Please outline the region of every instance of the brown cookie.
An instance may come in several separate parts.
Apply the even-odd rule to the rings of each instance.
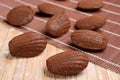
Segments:
[[[87,67],[89,61],[87,56],[84,54],[80,52],[76,51],[65,51],[67,52],[63,52],[55,55],[47,59],[46,64],[47,62],[47,67],[49,72],[59,75],[66,75],[64,76],[74,75],[78,74]]]
[[[65,10],[62,8],[48,3],[41,3],[43,4],[39,4],[38,7],[39,11],[45,14],[52,15],[65,13]]]
[[[106,24],[106,18],[105,18],[101,16],[89,16],[91,17],[87,17],[83,19],[78,20],[76,23],[75,27],[78,29],[92,29],[93,30],[98,29],[102,27]]]
[[[81,48],[92,50],[101,50],[106,48],[107,47],[108,39],[107,37],[97,32],[89,30],[78,30],[74,32],[71,34],[71,39],[73,43],[77,46]]]
[[[29,23],[33,20],[34,14],[34,12],[31,7],[27,6],[18,6],[9,11],[9,13],[7,15],[7,19],[10,24],[16,26],[21,26]]]
[[[70,21],[68,17],[66,16],[68,15],[62,14],[57,14],[53,16],[48,20],[48,21],[46,25],[47,32],[52,36],[55,37],[61,37],[62,36],[69,30],[70,26]]]
[[[15,57],[27,57],[27,58],[36,56],[40,54],[46,47],[47,42],[46,38],[42,36],[39,34],[31,32],[26,32],[28,33],[25,33],[14,38],[9,42],[9,46],[10,54]]]
[[[101,0],[83,0],[79,2],[78,5],[78,9],[85,10],[97,10],[103,7],[104,5],[103,1]]]

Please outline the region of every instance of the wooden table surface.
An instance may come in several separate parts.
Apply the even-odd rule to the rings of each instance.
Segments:
[[[54,75],[48,72],[46,68],[46,64],[45,62],[47,58],[57,53],[62,52],[63,52],[63,50],[56,47],[52,45],[48,44],[44,52],[42,53],[37,57],[26,59],[27,58],[22,59],[24,58],[17,59],[19,58],[14,58],[10,56],[9,55],[8,42],[14,37],[18,35],[24,33],[7,24],[2,21],[0,21],[0,80],[120,80],[120,74],[116,74],[116,73],[104,68],[94,64],[90,62],[87,68],[82,72],[78,75],[77,76],[73,76],[69,77],[61,76]]]

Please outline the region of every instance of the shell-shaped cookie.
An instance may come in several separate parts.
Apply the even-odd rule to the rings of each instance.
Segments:
[[[63,52],[55,55],[47,59],[46,64],[47,62],[47,67],[49,72],[60,75],[74,75],[78,74],[87,67],[89,61],[87,56],[83,53],[76,51],[65,51],[67,52]]]
[[[106,24],[106,18],[105,18],[101,16],[92,16],[88,17],[81,19],[77,21],[75,27],[78,29],[87,29],[94,30],[98,29],[102,27]]]
[[[29,6],[18,6],[14,8],[8,12],[7,17],[8,22],[12,25],[17,26],[21,26],[29,23],[33,20],[34,14],[34,10],[31,10],[33,9]]]
[[[62,8],[55,5],[54,5],[47,3],[41,3],[43,4],[39,4],[38,7],[39,11],[45,14],[50,15],[62,14],[65,13],[65,9]]]
[[[108,39],[107,37],[97,32],[90,30],[78,30],[74,32],[71,34],[71,39],[73,43],[77,46],[81,48],[92,50],[101,50],[106,48],[107,47]]]
[[[62,14],[57,14],[55,15],[49,19],[46,25],[47,32],[52,36],[55,37],[61,37],[62,36],[69,30],[70,26],[70,21],[68,17],[66,16],[68,15]]]
[[[10,54],[15,57],[33,57],[39,55],[46,47],[47,42],[46,38],[42,36],[39,34],[32,32],[28,32],[23,34],[22,34],[14,38],[9,42],[9,46]]]
[[[103,7],[104,5],[103,1],[101,0],[83,0],[79,2],[78,5],[78,9],[85,10],[97,10]]]

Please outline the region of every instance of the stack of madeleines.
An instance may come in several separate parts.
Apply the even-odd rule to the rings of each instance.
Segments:
[[[104,17],[100,16],[91,16],[80,19],[75,23],[75,31],[71,33],[71,39],[73,44],[82,49],[93,50],[102,50],[106,48],[107,47],[108,39],[107,37],[96,31],[94,30],[97,30],[105,25],[106,21],[106,20]],[[89,60],[87,56],[83,53],[79,51],[73,51],[69,50],[71,51],[66,51],[55,55],[47,59],[46,63],[47,65],[48,71],[50,71],[52,73],[60,75],[66,75],[64,76],[70,75],[74,75],[79,73],[87,67]],[[43,52],[46,47],[47,41],[47,39],[43,36],[37,33],[33,32],[27,32],[14,38],[9,42],[9,46],[10,54],[15,57],[24,57],[26,58],[38,56],[39,54]],[[69,18],[65,13],[65,9],[62,8],[51,4],[45,3],[43,3],[38,5],[38,9],[40,13],[42,13],[46,15],[53,16],[47,21],[46,26],[46,31],[51,37],[56,38],[61,37],[68,32],[71,26]],[[33,20],[35,13],[35,11],[29,6],[18,6],[9,11],[9,12],[7,15],[7,19],[9,23],[10,24],[17,27],[20,27],[29,23]],[[100,0],[83,0],[78,3],[78,7],[76,7],[80,10],[88,11],[98,10],[103,7],[104,3]]]

